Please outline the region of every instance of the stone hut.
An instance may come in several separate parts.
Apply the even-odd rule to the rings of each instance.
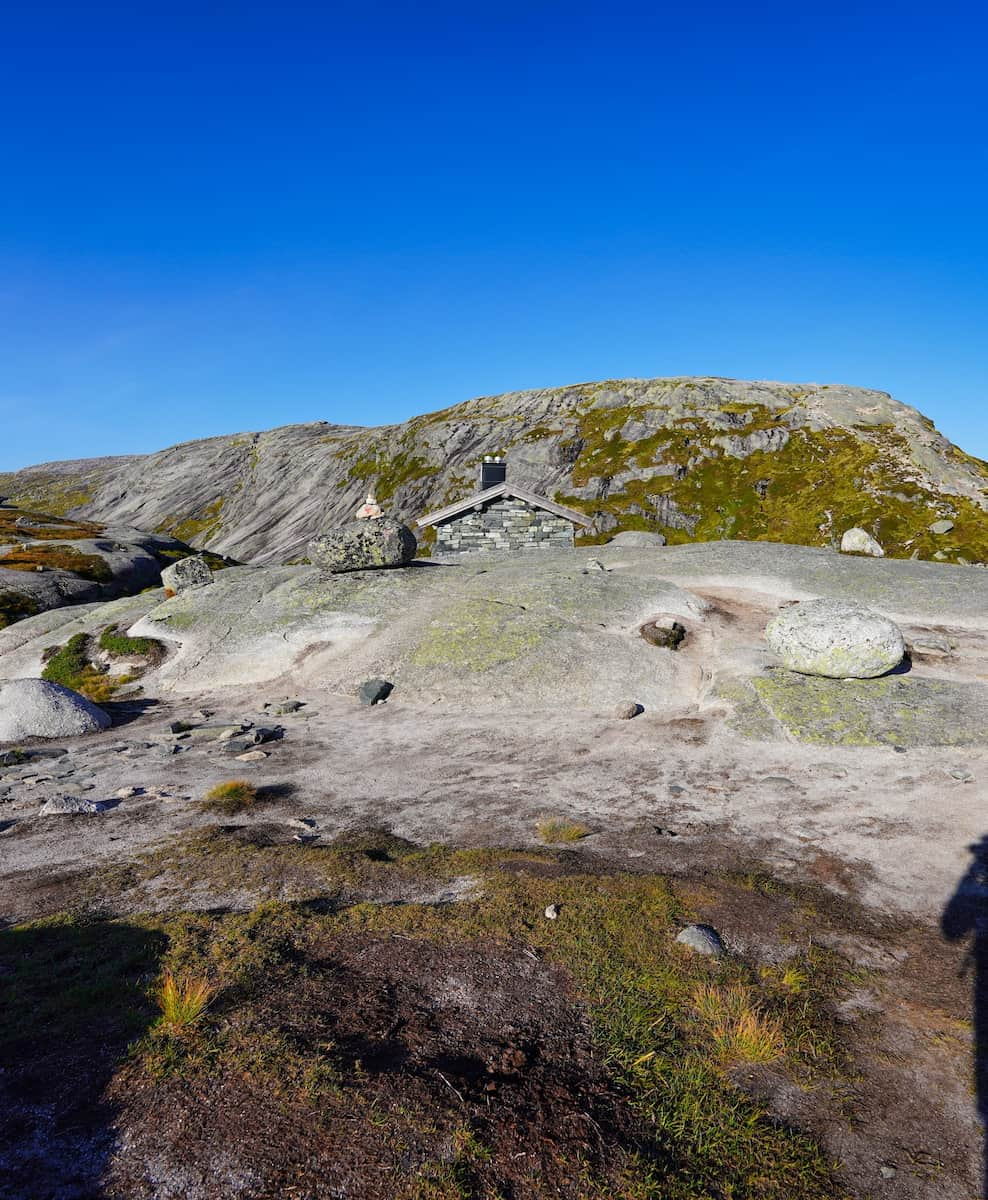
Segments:
[[[435,557],[447,558],[470,554],[574,548],[574,526],[587,527],[592,523],[586,516],[506,481],[504,464],[497,459],[483,463],[481,492],[421,517],[417,522],[419,528],[433,526],[436,530]]]

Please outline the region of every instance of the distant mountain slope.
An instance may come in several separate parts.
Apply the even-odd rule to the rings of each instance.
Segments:
[[[159,531],[243,560],[284,561],[302,554],[311,535],[350,516],[370,488],[387,509],[408,520],[475,490],[484,454],[506,454],[510,478],[594,516],[592,540],[604,540],[619,529],[642,528],[663,532],[670,542],[732,538],[829,545],[853,524],[869,529],[893,556],[988,562],[988,464],[967,455],[938,433],[929,419],[881,392],[849,387],[681,378],[611,381],[479,398],[395,425],[368,428],[314,423],[188,442],[154,454],[47,464],[0,476],[0,491],[22,506]],[[928,527],[943,518],[955,522],[951,532],[935,536]]]

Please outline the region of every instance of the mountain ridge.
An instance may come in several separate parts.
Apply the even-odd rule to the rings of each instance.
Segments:
[[[248,561],[277,562],[300,556],[312,535],[349,517],[370,489],[388,510],[408,521],[476,490],[479,463],[486,454],[505,454],[510,478],[592,516],[591,543],[625,528],[655,529],[673,542],[737,538],[833,546],[845,528],[860,524],[876,536],[889,554],[966,562],[988,561],[988,465],[951,444],[924,414],[875,389],[701,377],[601,381],[479,397],[398,423],[369,427],[310,422],[186,441],[153,453],[45,463],[0,475],[0,489],[17,503],[61,515],[135,525]],[[930,534],[929,525],[941,519],[956,523],[948,536]]]

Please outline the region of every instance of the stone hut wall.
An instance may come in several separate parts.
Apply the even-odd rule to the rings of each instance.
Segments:
[[[569,520],[515,498],[501,498],[490,503],[480,511],[470,510],[437,526],[434,554],[438,557],[460,556],[466,554],[574,548],[574,527]]]

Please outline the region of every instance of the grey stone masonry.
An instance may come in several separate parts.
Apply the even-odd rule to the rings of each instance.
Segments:
[[[448,557],[504,551],[543,550],[574,548],[574,527],[571,521],[516,498],[498,498],[484,506],[480,511],[472,510],[436,525],[435,557]]]

